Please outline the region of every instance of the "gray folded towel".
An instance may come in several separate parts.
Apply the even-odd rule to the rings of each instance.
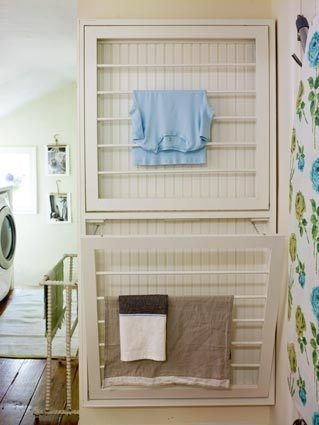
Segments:
[[[132,362],[122,362],[120,358],[119,311],[118,298],[106,298],[105,358],[104,381],[104,386],[123,385],[141,385],[153,386],[173,384],[194,385],[216,388],[228,388],[230,380],[230,355],[231,325],[233,301],[233,296],[222,296],[202,297],[197,296],[193,297],[168,297],[167,334],[167,360],[163,362],[156,362],[149,360],[140,360]]]

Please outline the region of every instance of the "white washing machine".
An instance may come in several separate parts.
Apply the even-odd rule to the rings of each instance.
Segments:
[[[16,245],[16,228],[10,205],[11,197],[11,190],[8,188],[0,189],[0,302],[7,294],[12,284],[13,274],[13,263]]]

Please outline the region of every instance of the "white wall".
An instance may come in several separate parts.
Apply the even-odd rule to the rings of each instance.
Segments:
[[[0,120],[0,146],[37,146],[38,215],[16,215],[17,237],[17,248],[15,262],[15,286],[36,285],[44,273],[53,266],[62,254],[77,251],[76,240],[76,191],[75,187],[76,175],[76,158],[75,139],[76,117],[76,88],[75,83],[71,83],[53,92],[26,105]],[[60,136],[60,142],[70,145],[71,163],[71,176],[59,177],[62,181],[60,185],[60,191],[72,192],[72,224],[49,224],[47,220],[47,193],[56,191],[55,177],[45,177],[44,156],[44,145],[53,142],[53,136],[57,132]]]
[[[123,0],[119,1],[113,0],[109,1],[99,0],[77,0],[78,6],[78,18],[102,18],[155,19],[181,19],[204,18],[219,19],[271,18],[271,0],[171,0]]]

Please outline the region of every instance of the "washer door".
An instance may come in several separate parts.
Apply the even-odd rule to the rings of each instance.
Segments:
[[[8,269],[12,265],[15,252],[16,242],[16,230],[14,220],[10,208],[6,206],[0,210],[0,267],[4,269]]]

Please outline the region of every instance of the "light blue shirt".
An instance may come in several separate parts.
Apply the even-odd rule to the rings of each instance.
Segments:
[[[132,142],[138,146],[132,149],[133,165],[184,164],[201,164],[206,162],[206,151],[205,147],[210,138],[210,133],[213,111],[208,102],[205,90],[135,90],[133,94],[133,104],[130,113],[132,120]]]

